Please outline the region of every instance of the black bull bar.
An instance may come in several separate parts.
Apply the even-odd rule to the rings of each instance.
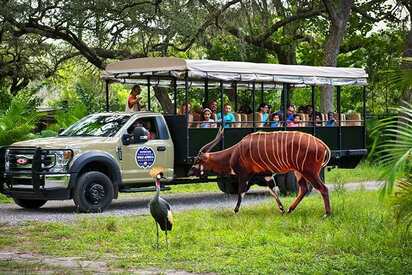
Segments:
[[[43,164],[46,157],[54,151],[65,150],[71,150],[69,149],[43,149],[39,147],[27,147],[5,146],[0,148],[0,193],[11,196],[38,198],[38,199],[52,197],[56,192],[49,193],[44,190],[45,182],[45,175],[61,175],[66,173],[57,173],[48,171],[50,168],[43,168]],[[18,154],[34,155],[31,161],[31,169],[13,169],[9,159],[9,168],[6,172],[6,153],[8,149],[11,154],[15,153]],[[31,179],[25,182],[24,185],[31,186],[33,188],[23,188],[25,189],[14,188],[14,186],[17,182],[16,176],[24,176]],[[67,197],[66,192],[61,192],[64,190],[52,190],[55,191],[59,191],[57,197],[64,196],[62,197]]]

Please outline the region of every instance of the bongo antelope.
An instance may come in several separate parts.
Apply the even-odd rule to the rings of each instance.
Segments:
[[[325,215],[331,214],[331,210],[329,198],[328,190],[320,177],[320,170],[327,165],[331,156],[331,152],[327,145],[319,139],[309,134],[296,131],[264,132],[258,132],[247,135],[240,142],[233,146],[224,150],[215,152],[209,152],[221,139],[223,135],[223,128],[221,128],[214,140],[202,147],[191,170],[191,174],[203,175],[205,171],[212,171],[218,174],[225,175],[236,175],[239,181],[238,200],[234,211],[238,213],[243,196],[248,189],[248,181],[255,175],[259,175],[269,177],[274,174],[283,173],[294,171],[296,176],[299,189],[298,194],[288,209],[288,213],[292,212],[297,206],[303,198],[307,191],[307,186],[306,182],[308,182],[321,193],[324,203]],[[269,188],[279,207],[282,212],[283,207],[276,193],[270,188]]]

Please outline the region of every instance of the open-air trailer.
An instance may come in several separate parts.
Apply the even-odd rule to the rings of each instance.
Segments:
[[[282,110],[285,118],[290,88],[296,87],[310,87],[311,99],[310,104],[314,107],[312,112],[316,112],[315,95],[315,86],[332,85],[336,94],[336,109],[337,117],[342,119],[341,108],[341,93],[345,86],[360,86],[359,90],[362,94],[363,108],[360,120],[355,123],[347,123],[341,119],[337,119],[337,127],[320,127],[315,124],[315,115],[312,115],[313,122],[308,126],[294,128],[282,127],[274,128],[260,127],[254,112],[251,120],[237,128],[226,128],[221,148],[226,148],[240,141],[245,135],[257,131],[283,131],[296,130],[310,133],[324,141],[331,149],[333,155],[328,165],[349,168],[354,168],[366,153],[366,126],[365,128],[367,74],[364,69],[356,68],[321,67],[311,66],[272,64],[203,60],[190,60],[167,57],[156,57],[152,58],[143,58],[120,61],[108,65],[102,77],[106,84],[106,109],[110,111],[109,100],[109,84],[113,82],[130,83],[137,83],[147,86],[148,92],[148,109],[151,109],[150,99],[152,86],[157,85],[166,86],[173,90],[174,114],[164,114],[175,144],[175,171],[178,177],[184,176],[200,148],[214,137],[217,132],[216,128],[203,129],[188,127],[188,113],[179,116],[176,112],[178,107],[177,93],[184,92],[184,102],[189,102],[189,88],[194,87],[203,87],[205,103],[209,100],[209,90],[217,87],[220,91],[220,110],[223,114],[223,96],[226,89],[235,89],[235,112],[237,108],[236,96],[239,89],[249,90],[251,100],[252,110],[256,109],[257,102],[256,98],[260,93],[260,100],[263,101],[264,91],[282,90]]]

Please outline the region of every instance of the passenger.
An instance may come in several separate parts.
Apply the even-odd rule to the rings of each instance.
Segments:
[[[306,115],[307,111],[307,106],[299,106],[298,109],[298,111],[296,112],[301,113],[305,113]]]
[[[316,115],[315,120],[316,127],[317,126],[322,126],[322,120],[320,115]]]
[[[217,116],[216,118],[217,110],[218,105],[216,100],[212,99],[213,100],[209,101],[208,107],[211,111],[212,112],[211,115],[211,119],[215,120],[216,122],[217,120]]]
[[[142,106],[140,104],[141,97],[139,96],[141,92],[141,89],[139,85],[134,85],[131,90],[130,94],[129,94],[125,109],[126,112],[132,112],[141,111]]]
[[[234,116],[231,111],[231,107],[230,104],[226,103],[224,106],[224,116],[223,114],[225,124],[224,128],[230,128],[232,127],[232,123],[236,121]],[[221,113],[217,113],[217,120],[215,121],[222,121],[221,117],[222,117]]]
[[[293,120],[288,123],[287,126],[288,127],[300,127],[300,115],[296,114],[293,116]]]
[[[315,117],[316,125],[318,125],[320,120],[320,125],[318,126],[321,126],[322,122],[322,116],[320,112],[316,111],[315,112]],[[313,109],[312,105],[307,105],[306,108],[306,114],[310,115],[309,116],[309,120],[312,121],[312,117]]]
[[[286,124],[287,124],[292,121],[294,120],[295,112],[295,107],[293,105],[289,105],[287,111],[287,115]]]
[[[265,103],[261,103],[258,110],[259,121],[260,123],[258,124],[260,128],[261,127],[265,127],[267,125],[268,121],[269,114],[268,113],[269,106]]]
[[[185,115],[186,111],[186,108],[189,114],[191,113],[191,103],[185,103],[183,104],[182,104],[178,113],[180,115]]]
[[[238,113],[246,114],[250,114],[252,113],[252,109],[248,106],[250,105],[245,105],[247,104],[243,105],[239,108]]]
[[[270,121],[270,128],[274,128],[281,127],[280,121],[280,117],[279,114],[275,113],[272,113]]]
[[[211,111],[209,108],[205,108],[203,111],[202,116],[202,123],[200,124],[200,128],[215,128],[216,126],[215,122],[211,117],[212,112]]]
[[[152,121],[145,121],[144,124],[144,128],[149,132],[148,136],[148,140],[156,139],[156,134],[154,130],[153,132],[153,128],[151,122]]]
[[[192,126],[190,127],[199,127],[200,123],[202,120],[202,110],[201,105],[197,104],[193,104],[195,105],[192,108],[192,113],[191,111],[193,118],[193,122],[194,122]]]
[[[336,121],[334,115],[334,113],[332,112],[328,112],[328,119],[326,123],[326,127],[335,127],[336,125]]]
[[[269,116],[272,112],[272,106],[268,104],[268,111],[267,112]],[[268,119],[269,119],[269,118],[268,117]]]

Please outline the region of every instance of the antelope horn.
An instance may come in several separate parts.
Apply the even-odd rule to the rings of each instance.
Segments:
[[[222,137],[224,132],[224,128],[222,127],[221,126],[216,136],[213,140],[202,147],[199,151],[199,153],[205,153],[210,151],[213,147],[219,143]]]

